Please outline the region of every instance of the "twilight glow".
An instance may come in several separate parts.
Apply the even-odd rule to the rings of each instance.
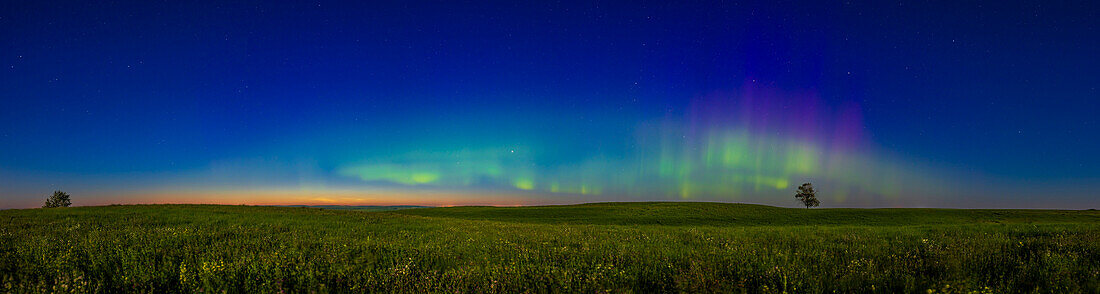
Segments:
[[[310,2],[242,4],[182,3],[169,7],[126,2],[106,4],[75,4],[67,10],[36,2],[13,4],[0,17],[4,27],[0,86],[0,208],[36,207],[54,188],[73,193],[73,204],[160,203],[407,205],[516,205],[665,200],[743,202],[795,207],[794,188],[812,181],[824,207],[971,207],[1096,208],[1098,201],[1090,186],[1100,180],[1100,151],[1098,32],[1092,12],[1051,4],[1032,17],[979,5],[911,3],[906,9],[924,9],[945,16],[935,24],[888,3],[852,7],[822,3],[703,3],[642,6],[626,3],[562,3],[521,6],[506,4]]]

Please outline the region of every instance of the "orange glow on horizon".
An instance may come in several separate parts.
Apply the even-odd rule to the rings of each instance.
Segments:
[[[560,204],[572,203],[558,198],[553,201],[532,195],[488,192],[469,192],[401,191],[397,190],[375,191],[343,190],[204,190],[200,191],[140,191],[91,197],[95,202],[78,203],[82,206],[91,206],[117,204],[210,204],[233,205],[334,205],[361,206],[387,206],[402,205],[435,206],[439,207],[483,205],[490,206],[514,206]]]

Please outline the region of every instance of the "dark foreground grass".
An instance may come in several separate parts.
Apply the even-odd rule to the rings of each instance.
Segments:
[[[0,211],[0,292],[280,292],[785,292],[1074,292],[1097,293],[1100,289],[1100,212],[1088,211],[879,209],[875,210],[833,209],[812,210],[709,203],[617,203],[568,206],[508,208],[469,207],[416,209],[387,212],[338,211],[307,208],[187,205],[121,206]]]

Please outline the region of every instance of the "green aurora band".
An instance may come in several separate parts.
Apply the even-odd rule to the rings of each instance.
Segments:
[[[824,200],[842,204],[857,198],[862,202],[896,199],[902,192],[937,193],[942,181],[928,176],[913,164],[900,161],[873,150],[858,131],[862,128],[857,109],[850,107],[833,112],[817,106],[791,112],[792,105],[820,105],[813,96],[781,99],[782,93],[761,93],[757,91],[733,95],[713,95],[697,100],[686,120],[669,119],[639,126],[632,154],[618,157],[600,156],[577,162],[553,166],[539,165],[537,151],[500,148],[412,153],[368,160],[339,167],[338,174],[371,183],[390,184],[416,189],[465,189],[510,190],[538,195],[580,195],[587,200],[632,198],[646,200],[683,199],[729,201],[758,201],[763,197],[787,197],[799,183],[810,182],[825,188]]]

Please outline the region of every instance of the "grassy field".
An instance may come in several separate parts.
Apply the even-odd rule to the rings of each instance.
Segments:
[[[753,205],[706,203],[602,203],[581,205],[503,208],[487,207],[426,208],[374,212],[309,208],[197,205],[114,206],[0,211],[0,292],[257,292],[686,292],[942,292],[955,293],[1052,292],[1100,293],[1100,211],[892,209],[792,209]]]

